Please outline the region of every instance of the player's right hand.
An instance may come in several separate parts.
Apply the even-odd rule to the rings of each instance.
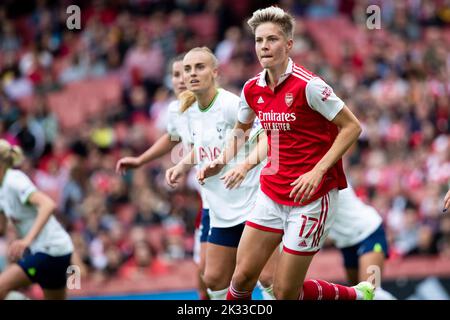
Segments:
[[[216,159],[212,161],[212,162],[205,166],[197,172],[197,179],[200,184],[203,185],[206,178],[216,175],[222,170],[225,165],[225,164],[220,161],[219,159]]]
[[[124,174],[126,169],[132,169],[140,167],[141,164],[138,158],[139,157],[124,157],[119,160],[116,165],[116,172],[123,175]]]
[[[166,181],[170,187],[175,188],[178,184],[180,179],[184,173],[184,172],[180,166],[176,165],[176,166],[169,168],[166,172],[166,176],[165,174]]]

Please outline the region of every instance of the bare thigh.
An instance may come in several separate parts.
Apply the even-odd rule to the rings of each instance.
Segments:
[[[16,290],[33,284],[21,267],[17,264],[11,264],[5,271],[0,274],[0,299],[4,299],[9,291]]]
[[[207,242],[201,242],[200,245],[200,257],[199,268],[201,273],[204,274],[206,262],[206,256]]]
[[[280,254],[279,246],[277,246],[269,259],[263,269],[259,277],[259,280],[262,285],[267,288],[273,285],[275,271],[276,271],[277,264],[280,257],[281,252]]]
[[[236,264],[236,256],[237,248],[218,245],[210,243],[207,243],[205,265],[204,280],[208,288],[215,291],[224,289],[228,287]]]
[[[248,291],[253,290],[262,271],[271,256],[281,241],[282,234],[264,231],[252,227],[246,226],[240,241],[237,254],[236,270],[233,276],[233,284],[237,290]],[[270,274],[274,270],[275,264],[269,264],[267,267],[266,273]]]

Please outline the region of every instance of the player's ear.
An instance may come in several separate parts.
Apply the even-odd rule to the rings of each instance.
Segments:
[[[291,50],[293,46],[293,39],[291,38],[292,39],[288,39],[287,42],[287,52],[289,53]]]
[[[217,78],[218,76],[218,67],[213,67],[213,74],[214,78]]]

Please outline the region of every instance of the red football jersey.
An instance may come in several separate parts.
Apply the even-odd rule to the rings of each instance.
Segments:
[[[309,71],[297,65],[290,59],[286,72],[280,78],[279,82],[273,92],[267,85],[265,80],[266,74],[265,70],[245,84],[241,96],[242,101],[238,116],[239,122],[248,123],[258,117],[267,134],[269,143],[268,162],[261,174],[260,181],[262,191],[274,201],[280,204],[292,206],[301,205],[288,197],[293,188],[290,184],[296,180],[299,176],[310,171],[317,164],[330,148],[339,132],[337,126],[331,121],[344,106],[344,102],[336,96],[331,88],[321,79]],[[347,185],[341,159],[334,166],[327,171],[316,191],[308,202],[301,204],[305,205],[321,197],[333,188],[345,189]]]

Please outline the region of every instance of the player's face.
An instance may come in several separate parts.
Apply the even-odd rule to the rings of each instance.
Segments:
[[[289,52],[293,44],[293,39],[287,39],[279,26],[271,22],[267,22],[258,26],[255,31],[255,48],[259,61],[263,68],[271,69],[284,64],[288,58]]]
[[[172,72],[171,77],[172,85],[175,95],[178,97],[180,93],[186,90],[186,85],[184,84],[183,77],[183,62],[181,61],[177,61],[172,64]]]
[[[215,68],[211,57],[208,53],[200,51],[196,51],[187,53],[183,61],[184,78],[184,82],[187,88],[195,93],[207,92],[210,88],[215,86],[215,79],[217,76],[217,68]]]

